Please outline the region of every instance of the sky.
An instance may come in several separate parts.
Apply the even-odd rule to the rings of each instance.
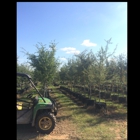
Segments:
[[[104,47],[106,46],[106,40],[111,39],[112,44],[109,45],[109,53],[112,53],[117,44],[117,48],[114,55],[117,56],[122,53],[127,55],[127,2],[17,2],[17,7],[16,12],[17,14],[16,19],[17,29],[16,27],[17,37],[17,55],[19,63],[27,63],[27,57],[23,51],[25,50],[31,54],[37,52],[36,44],[41,43],[47,48],[49,48],[50,43],[55,41],[56,45],[56,53],[55,57],[61,62],[66,64],[68,59],[73,57],[75,54],[79,54],[85,50],[92,51],[96,54],[100,50],[101,46]]]

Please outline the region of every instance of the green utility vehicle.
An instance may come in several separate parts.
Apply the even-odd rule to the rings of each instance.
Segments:
[[[54,100],[48,96],[49,97],[44,97],[39,91],[36,87],[32,80],[30,75],[23,73],[17,73],[17,107],[16,105],[17,111],[17,124],[30,124],[34,127],[36,127],[36,130],[42,133],[48,134],[52,132],[55,127],[56,121],[57,110],[58,110],[57,106]]]

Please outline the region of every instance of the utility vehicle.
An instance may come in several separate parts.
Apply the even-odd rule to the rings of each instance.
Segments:
[[[33,82],[31,76],[27,74],[23,73],[17,73],[17,107],[16,105],[17,111],[17,124],[30,124],[34,127],[36,127],[36,130],[42,133],[48,134],[52,132],[55,127],[56,123],[56,117],[58,108],[55,102],[52,98],[46,97],[43,96],[37,88]]]

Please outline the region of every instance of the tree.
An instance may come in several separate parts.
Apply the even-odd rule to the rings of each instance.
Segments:
[[[63,84],[68,81],[69,77],[68,76],[68,66],[66,64],[62,66],[60,70],[59,74],[61,81]]]
[[[31,67],[26,63],[20,63],[22,64],[17,63],[17,72],[24,73],[28,74],[32,76],[33,75],[33,71]]]
[[[85,72],[90,66],[91,64],[92,66],[93,61],[92,52],[89,52],[88,54],[87,50],[84,50],[84,51],[77,55],[75,55],[77,59],[77,75],[79,78],[80,84],[84,85],[84,90],[85,88],[85,86],[88,81],[88,77],[86,73]]]
[[[19,64],[18,62],[18,58],[17,61],[17,72],[21,73],[25,73],[31,75],[32,78],[33,76],[33,71],[30,66],[26,63]],[[21,90],[24,84],[25,82],[25,84],[28,83],[27,79],[23,81],[23,78],[19,77],[17,77],[17,85],[21,87]]]
[[[117,58],[117,68],[118,80],[119,86],[122,91],[122,89],[124,88],[122,87],[127,85],[127,60],[124,54],[120,54]]]
[[[107,84],[111,84],[111,86],[115,85],[115,84],[123,82],[125,85],[127,82],[127,62],[124,56],[120,56],[116,59],[113,58],[115,58],[114,54],[117,47],[117,45],[111,53],[109,52],[108,51],[108,46],[113,43],[111,43],[111,38],[108,40],[104,40],[107,42],[106,43],[105,47],[101,47],[99,51],[94,55],[93,51],[87,52],[87,50],[86,50],[77,55],[75,55],[76,59],[69,60],[67,65],[63,66],[60,71],[60,79],[71,81],[77,81],[74,83],[84,85],[84,87],[88,85],[90,90],[91,88],[91,86],[98,86],[99,88],[99,100],[100,98],[100,92],[103,86],[106,86]],[[91,98],[91,91],[89,94],[89,98]]]
[[[49,46],[49,49],[46,49],[45,45],[44,45],[41,43],[36,44],[37,51],[36,54],[31,54],[27,52],[26,51],[27,59],[31,61],[27,62],[34,68],[34,77],[40,81],[42,84],[45,91],[46,87],[46,86],[53,82],[53,80],[55,76],[57,69],[59,65],[59,64],[56,58],[55,57],[56,48],[56,44],[55,42],[51,42]]]
[[[73,57],[73,59],[69,59],[68,62],[68,67],[69,67],[68,71],[69,83],[71,87],[72,90],[72,88],[74,83],[76,83],[77,79],[77,74],[76,76],[77,71],[76,67],[77,69],[76,65],[77,66],[76,61]]]
[[[106,44],[105,48],[101,47],[101,49],[97,52],[96,57],[96,61],[95,74],[96,72],[95,76],[96,82],[99,86],[99,102],[100,100],[100,86],[104,84],[109,82],[107,79],[107,71],[108,73],[107,68],[107,64],[106,66],[109,57],[110,57],[114,54],[117,47],[116,47],[112,53],[108,53],[108,48],[109,44],[113,44],[111,42],[111,37],[110,39],[106,41],[107,40],[105,40],[107,44]]]

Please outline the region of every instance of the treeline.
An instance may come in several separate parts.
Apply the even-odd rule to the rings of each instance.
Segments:
[[[91,51],[86,50],[77,55],[74,55],[72,59],[69,59],[67,63],[60,68],[62,69],[58,70],[60,63],[57,58],[56,60],[55,54],[56,52],[56,44],[55,42],[51,42],[49,46],[49,49],[46,49],[45,45],[44,45],[40,43],[36,45],[37,50],[37,54],[31,54],[27,52],[23,52],[26,54],[29,61],[30,67],[27,65],[23,64],[19,65],[17,60],[17,71],[19,72],[23,72],[31,74],[36,81],[40,81],[44,87],[49,84],[55,83],[56,84],[65,84],[69,85],[73,88],[73,85],[81,85],[84,87],[94,88],[95,87],[99,89],[99,90],[105,86],[109,85],[113,87],[117,87],[118,90],[122,89],[123,90],[127,88],[127,59],[125,55],[121,54],[117,56],[113,55],[115,54],[116,47],[112,53],[108,52],[109,48],[109,44],[111,44],[111,39],[109,39],[106,43],[105,47],[101,47],[99,51],[95,54]]]
[[[80,55],[76,55],[71,59],[69,59],[67,64],[64,65],[61,69],[59,74],[60,76],[61,84],[68,84],[72,86],[75,85],[80,85],[84,87],[93,88],[103,89],[103,87],[105,87],[109,86],[112,88],[114,87],[118,89],[116,90],[122,90],[122,92],[126,91],[127,85],[127,59],[125,55],[123,54],[118,55],[120,56],[114,56],[115,51],[116,47],[112,53],[108,53],[108,47],[111,42],[111,38],[110,40],[106,41],[106,46],[103,48],[102,46],[100,49],[95,55],[92,51],[92,49],[90,52],[86,51],[86,50],[79,54]]]

